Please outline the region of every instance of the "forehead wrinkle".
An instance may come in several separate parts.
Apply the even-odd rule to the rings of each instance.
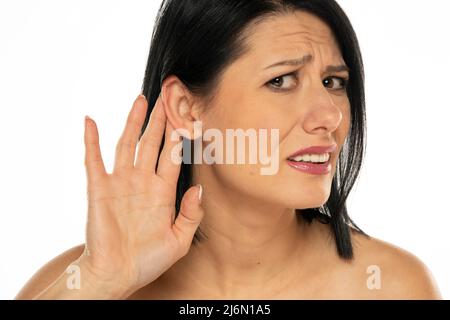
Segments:
[[[342,55],[338,48],[336,48],[327,43],[318,45],[306,40],[299,40],[295,42],[283,40],[285,41],[280,41],[281,45],[278,45],[276,50],[271,50],[271,55],[275,59],[282,60],[283,58],[287,60],[294,59],[299,59],[303,56],[309,54],[313,56],[312,63],[320,61],[326,61],[328,56],[328,60],[335,60],[335,64],[343,63]],[[254,48],[255,52],[259,52],[261,56],[261,54],[266,51],[264,45]]]
[[[278,33],[274,31],[269,32],[265,32],[260,34],[255,33],[248,43],[255,45],[254,44],[270,42],[273,43],[274,41],[279,42],[298,43],[302,43],[309,42],[321,45],[329,45],[333,46],[336,42],[333,36],[325,35],[318,35],[305,30],[293,32],[285,33]]]
[[[299,30],[294,32],[290,32],[286,33],[286,32],[280,34],[278,37],[286,38],[287,37],[292,37],[297,38],[298,36],[303,37],[306,39],[320,43],[328,43],[334,41],[334,37],[332,33],[331,34],[329,30],[318,32],[312,32],[306,28],[303,30]]]
[[[253,43],[251,51],[260,53],[269,51],[267,49],[270,44],[270,53],[273,54],[294,55],[290,58],[299,58],[304,54],[310,54],[314,55],[314,52],[321,52],[325,56],[341,56],[339,48],[327,42],[317,43],[313,40],[307,39],[297,39],[289,41],[289,40],[277,38],[267,42],[266,41],[258,42]]]
[[[326,22],[323,21],[318,17],[307,12],[300,11],[292,12],[286,15],[269,17],[262,20],[258,24],[253,26],[249,43],[258,43],[265,44],[267,41],[272,43],[282,38],[285,42],[287,37],[292,39],[286,40],[290,43],[307,42],[315,43],[321,45],[325,45],[336,46],[336,42],[335,35]]]
[[[292,16],[289,17],[284,16],[275,18],[267,18],[247,30],[244,46],[248,49],[243,56],[232,64],[230,69],[226,71],[227,75],[234,72],[239,73],[250,65],[247,63],[255,64],[262,67],[270,63],[270,58],[274,63],[278,60],[299,58],[306,54],[313,55],[314,64],[320,61],[324,62],[327,56],[331,58],[326,60],[335,60],[334,64],[344,63],[340,50],[333,32],[325,22],[300,17]],[[304,22],[299,21],[299,19],[304,20],[308,23],[311,22],[309,26],[305,26]],[[317,34],[314,30],[318,30]]]
[[[307,30],[300,30],[293,32],[279,32],[269,28],[269,30],[265,30],[260,32],[256,31],[249,40],[248,44],[252,47],[256,48],[261,47],[267,49],[268,44],[272,48],[281,44],[282,47],[293,47],[299,45],[300,48],[306,47],[310,48],[314,45],[324,46],[329,48],[333,52],[337,47],[337,43],[333,34],[329,32],[326,34],[320,34],[318,35]]]
[[[287,37],[291,39],[287,40],[290,43],[299,43],[309,42],[315,44],[333,47],[337,45],[337,43],[334,34],[329,30],[326,31],[326,33],[319,33],[319,34],[312,32],[309,30],[302,30],[298,31],[285,33],[280,34],[282,35],[278,35],[274,38],[277,40],[282,38],[285,42]]]
[[[309,13],[299,12],[295,12],[284,16],[279,16],[266,19],[258,26],[254,26],[256,32],[259,28],[263,29],[267,29],[275,33],[281,33],[287,29],[289,30],[296,29],[298,30],[293,32],[284,33],[285,36],[300,34],[304,33],[317,35],[322,38],[330,38],[334,36],[332,31],[329,25],[320,18],[316,16]]]
[[[341,58],[341,54],[339,46],[333,33],[328,28],[326,36],[322,34],[318,35],[314,34],[306,30],[284,33],[276,37],[272,42],[287,50],[292,50],[298,54],[307,53],[314,55],[314,51],[319,51],[322,58],[328,55]]]

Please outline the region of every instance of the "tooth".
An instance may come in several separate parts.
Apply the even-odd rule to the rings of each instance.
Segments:
[[[312,155],[311,154],[310,161],[313,162],[320,162],[321,160],[320,161],[321,156],[316,154]]]
[[[330,154],[326,153],[324,154],[306,154],[298,156],[291,158],[293,160],[298,162],[302,161],[305,162],[309,162],[322,163],[327,162],[330,158]]]

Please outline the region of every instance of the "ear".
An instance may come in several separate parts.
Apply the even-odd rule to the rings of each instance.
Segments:
[[[199,121],[199,106],[196,102],[195,98],[189,90],[177,76],[172,75],[164,79],[161,90],[161,97],[167,117],[167,119],[173,128],[181,135],[192,140],[198,138],[194,136],[194,126],[196,121]]]

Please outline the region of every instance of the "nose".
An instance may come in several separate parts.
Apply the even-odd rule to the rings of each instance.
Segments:
[[[302,124],[305,131],[311,134],[325,134],[334,132],[339,126],[343,117],[342,110],[334,102],[327,88],[320,84],[309,88],[309,93],[307,94],[306,101],[304,100],[302,104],[303,105],[302,110],[304,111],[303,122]]]

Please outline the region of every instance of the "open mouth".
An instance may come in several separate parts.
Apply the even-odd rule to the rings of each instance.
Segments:
[[[288,161],[296,162],[300,163],[317,164],[317,165],[324,164],[328,163],[331,157],[330,153],[325,153],[321,154],[306,154],[294,157],[292,157],[288,158]]]

